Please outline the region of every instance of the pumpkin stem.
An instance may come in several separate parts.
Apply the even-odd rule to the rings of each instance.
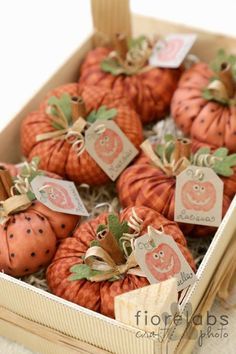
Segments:
[[[76,120],[80,117],[85,118],[86,116],[86,109],[84,101],[82,97],[73,96],[71,99],[71,103],[72,117],[73,122],[78,121]]]
[[[104,230],[101,234],[100,232],[98,236],[97,234],[97,239],[98,237],[100,247],[102,247],[111,257],[117,265],[124,264],[125,262],[125,258],[113,234],[107,230]]]
[[[186,138],[177,138],[175,142],[175,146],[174,150],[172,154],[171,160],[175,162],[176,163],[181,159],[185,157],[185,158],[189,160],[191,156],[191,140],[190,140]]]
[[[115,37],[114,46],[115,44],[115,50],[118,54],[121,59],[124,60],[126,59],[126,55],[128,51],[128,44],[126,35],[122,33],[117,33]]]
[[[228,98],[232,98],[234,96],[235,90],[235,86],[231,68],[231,65],[226,62],[223,62],[221,65],[219,74],[218,75],[220,80],[224,85],[226,89],[228,97]]]
[[[10,197],[11,197],[11,189],[13,185],[13,183],[12,178],[8,170],[1,166],[0,169],[0,201],[4,201]]]

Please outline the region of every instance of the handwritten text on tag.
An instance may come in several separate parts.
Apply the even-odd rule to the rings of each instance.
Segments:
[[[175,203],[175,221],[180,222],[202,225],[215,226],[219,226],[221,222],[222,218],[223,190],[223,182],[211,168],[205,167],[190,166],[177,176],[176,180]]]

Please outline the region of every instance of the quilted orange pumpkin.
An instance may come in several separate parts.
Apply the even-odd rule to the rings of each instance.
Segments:
[[[53,257],[57,247],[58,241],[69,236],[79,221],[79,217],[75,215],[71,215],[57,212],[51,210],[37,201],[25,205],[21,212],[17,209],[7,215],[4,222],[0,225],[0,271],[13,276],[22,276],[31,274],[48,265]],[[10,176],[2,166],[0,176],[0,201],[6,201],[11,197],[10,188],[13,185]],[[14,170],[12,165],[13,176],[16,171],[19,173],[18,169]],[[15,202],[11,198],[11,203]],[[56,177],[55,175],[50,177]]]
[[[163,169],[154,164],[150,157],[149,157],[143,152],[135,161],[135,162],[122,173],[117,182],[117,190],[120,202],[123,207],[133,206],[131,205],[139,206],[143,205],[151,208],[161,213],[170,220],[174,220],[175,197],[176,175],[171,173],[170,174],[166,173]],[[233,167],[231,177],[226,177],[220,176],[224,183],[223,208],[223,215],[225,214],[236,191],[236,175],[235,170]],[[216,228],[212,227],[182,223],[178,224],[186,236],[188,234],[199,237],[208,236],[215,233]],[[153,149],[157,152],[158,145]]]
[[[128,48],[124,38],[121,38],[121,44],[118,37],[116,43],[116,49],[115,53],[111,48],[99,47],[89,52],[84,61],[81,68],[79,81],[80,85],[96,85],[100,88],[107,88],[112,89],[112,91],[129,98],[133,108],[138,112],[144,124],[163,118],[168,114],[171,98],[177,86],[177,83],[181,73],[181,69],[151,68],[147,69],[147,64],[148,52],[150,55],[150,48],[147,39],[142,37],[140,40],[132,40],[132,45]]]
[[[236,102],[234,98],[235,92],[235,81],[233,77],[232,70],[229,63],[230,59],[221,54],[216,64],[210,65],[201,62],[196,64],[183,74],[179,82],[178,87],[173,97],[171,105],[171,113],[177,125],[185,134],[190,135],[193,140],[195,139],[201,143],[210,145],[216,147],[226,146],[231,152],[236,152]]]
[[[120,128],[132,143],[138,148],[143,138],[141,122],[137,114],[129,105],[125,97],[107,90],[93,86],[80,88],[77,83],[71,83],[57,88],[48,93],[47,97],[41,104],[38,110],[29,114],[23,121],[21,129],[21,144],[23,153],[29,160],[34,156],[40,156],[40,168],[60,175],[78,183],[86,183],[90,185],[102,185],[109,181],[108,177],[84,149],[79,155],[70,140],[66,139],[66,135],[63,136],[63,127],[61,121],[56,117],[51,115],[54,114],[55,105],[60,114],[62,109],[64,109],[64,117],[66,114],[66,125],[70,129],[72,111],[70,109],[67,104],[68,97],[81,96],[85,104],[86,110],[86,117],[93,112],[98,112],[99,108],[105,107],[108,112],[116,111],[114,121]],[[57,134],[39,141],[37,137],[50,133]],[[48,102],[53,102],[50,113],[48,111]]]
[[[146,278],[131,274],[125,273],[117,280],[90,281],[86,279],[76,280],[72,280],[71,276],[74,265],[83,264],[83,256],[97,237],[99,227],[108,223],[109,214],[105,213],[94,219],[80,225],[74,233],[73,237],[67,239],[62,242],[59,247],[51,265],[47,269],[47,282],[52,292],[58,296],[82,306],[101,313],[110,317],[114,317],[114,297],[120,294],[145,286],[149,284]],[[145,207],[135,207],[135,212],[138,217],[142,219],[140,235],[146,234],[149,224],[158,230],[162,226],[166,234],[171,235],[177,243],[184,256],[192,268],[195,269],[194,261],[187,247],[185,238],[177,225],[173,222],[169,221],[157,212]],[[120,222],[128,221],[133,214],[132,208],[128,208],[120,212],[118,216]]]

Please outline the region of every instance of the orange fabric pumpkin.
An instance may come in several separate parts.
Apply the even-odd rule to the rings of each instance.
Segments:
[[[31,274],[39,270],[49,264],[56,251],[58,241],[69,236],[79,221],[80,217],[76,215],[72,215],[56,212],[48,208],[38,201],[34,201],[26,210],[10,215],[3,224],[0,225],[0,271],[3,271],[7,274],[14,276],[22,276]],[[15,177],[20,171],[18,165],[0,163],[1,168],[7,168],[11,175]],[[61,178],[51,173],[44,174],[52,178]]]
[[[160,213],[170,220],[174,220],[175,193],[176,179],[174,176],[167,176],[161,169],[156,166],[154,166],[150,159],[143,153],[135,161],[135,162],[122,173],[117,182],[117,190],[120,202],[123,207],[133,206],[131,205],[139,206],[143,205],[153,209]],[[183,223],[179,223],[179,225],[184,234],[190,234],[191,236],[204,237],[215,233],[216,228],[212,227]],[[222,178],[224,184],[223,211],[224,216],[235,193],[236,187],[236,173],[234,175],[228,178]]]
[[[57,130],[52,126],[50,117],[46,112],[48,99],[53,96],[59,98],[66,93],[72,96],[82,96],[88,114],[102,106],[106,106],[109,109],[114,108],[118,111],[114,120],[132,143],[138,148],[143,138],[142,133],[142,127],[138,116],[135,111],[131,109],[125,97],[107,90],[96,87],[88,86],[81,88],[75,83],[71,83],[57,88],[48,93],[45,100],[40,106],[39,110],[31,113],[24,119],[21,129],[21,144],[23,153],[29,160],[34,156],[40,156],[40,167],[44,170],[51,171],[78,183],[86,183],[90,185],[102,185],[109,181],[108,177],[101,169],[85,150],[78,156],[72,145],[64,139],[59,140],[52,138],[44,141],[36,142],[37,135]]]
[[[103,71],[101,68],[102,61],[108,57],[112,50],[107,48],[99,47],[89,52],[84,61],[81,68],[79,81],[80,85],[95,85],[101,88],[108,88],[118,94],[129,98],[132,106],[140,116],[143,123],[146,124],[164,117],[168,114],[171,98],[176,88],[181,73],[181,69],[172,69],[154,68],[145,72],[132,75],[128,75],[122,74],[114,76],[115,75]]]
[[[208,100],[203,97],[203,90],[207,88],[212,78],[216,76],[216,72],[215,74],[206,63],[198,63],[185,72],[182,76],[179,82],[178,87],[173,97],[171,105],[171,113],[177,125],[184,133],[189,135],[201,143],[208,144],[214,147],[226,146],[232,152],[236,151],[236,105],[229,106],[218,102]]]
[[[82,257],[90,246],[91,241],[95,239],[97,227],[101,224],[106,224],[108,213],[103,213],[95,219],[81,224],[72,237],[63,241],[59,247],[52,263],[48,268],[47,273],[47,282],[52,292],[58,296],[90,309],[101,313],[110,317],[114,317],[114,297],[120,294],[145,286],[149,284],[146,278],[136,276],[129,274],[125,274],[122,279],[114,281],[93,282],[86,280],[82,280],[70,281],[69,278],[71,274],[70,269],[73,265],[83,263]],[[146,234],[148,225],[150,225],[157,229],[163,226],[165,233],[171,235],[177,243],[182,253],[193,269],[195,269],[194,261],[187,247],[186,241],[182,233],[176,224],[166,219],[158,213],[146,207],[136,207],[135,211],[139,218],[143,219],[140,235]],[[120,221],[128,220],[132,214],[132,208],[128,208],[120,212],[119,217]]]

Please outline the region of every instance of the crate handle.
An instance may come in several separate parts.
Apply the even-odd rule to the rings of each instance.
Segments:
[[[131,35],[131,17],[129,0],[91,0],[91,8],[93,21],[93,25],[95,30],[95,44],[96,42],[96,32],[98,33],[97,40],[99,37],[99,33],[105,34],[110,40],[113,38],[115,33],[120,32],[125,33],[129,38]]]

